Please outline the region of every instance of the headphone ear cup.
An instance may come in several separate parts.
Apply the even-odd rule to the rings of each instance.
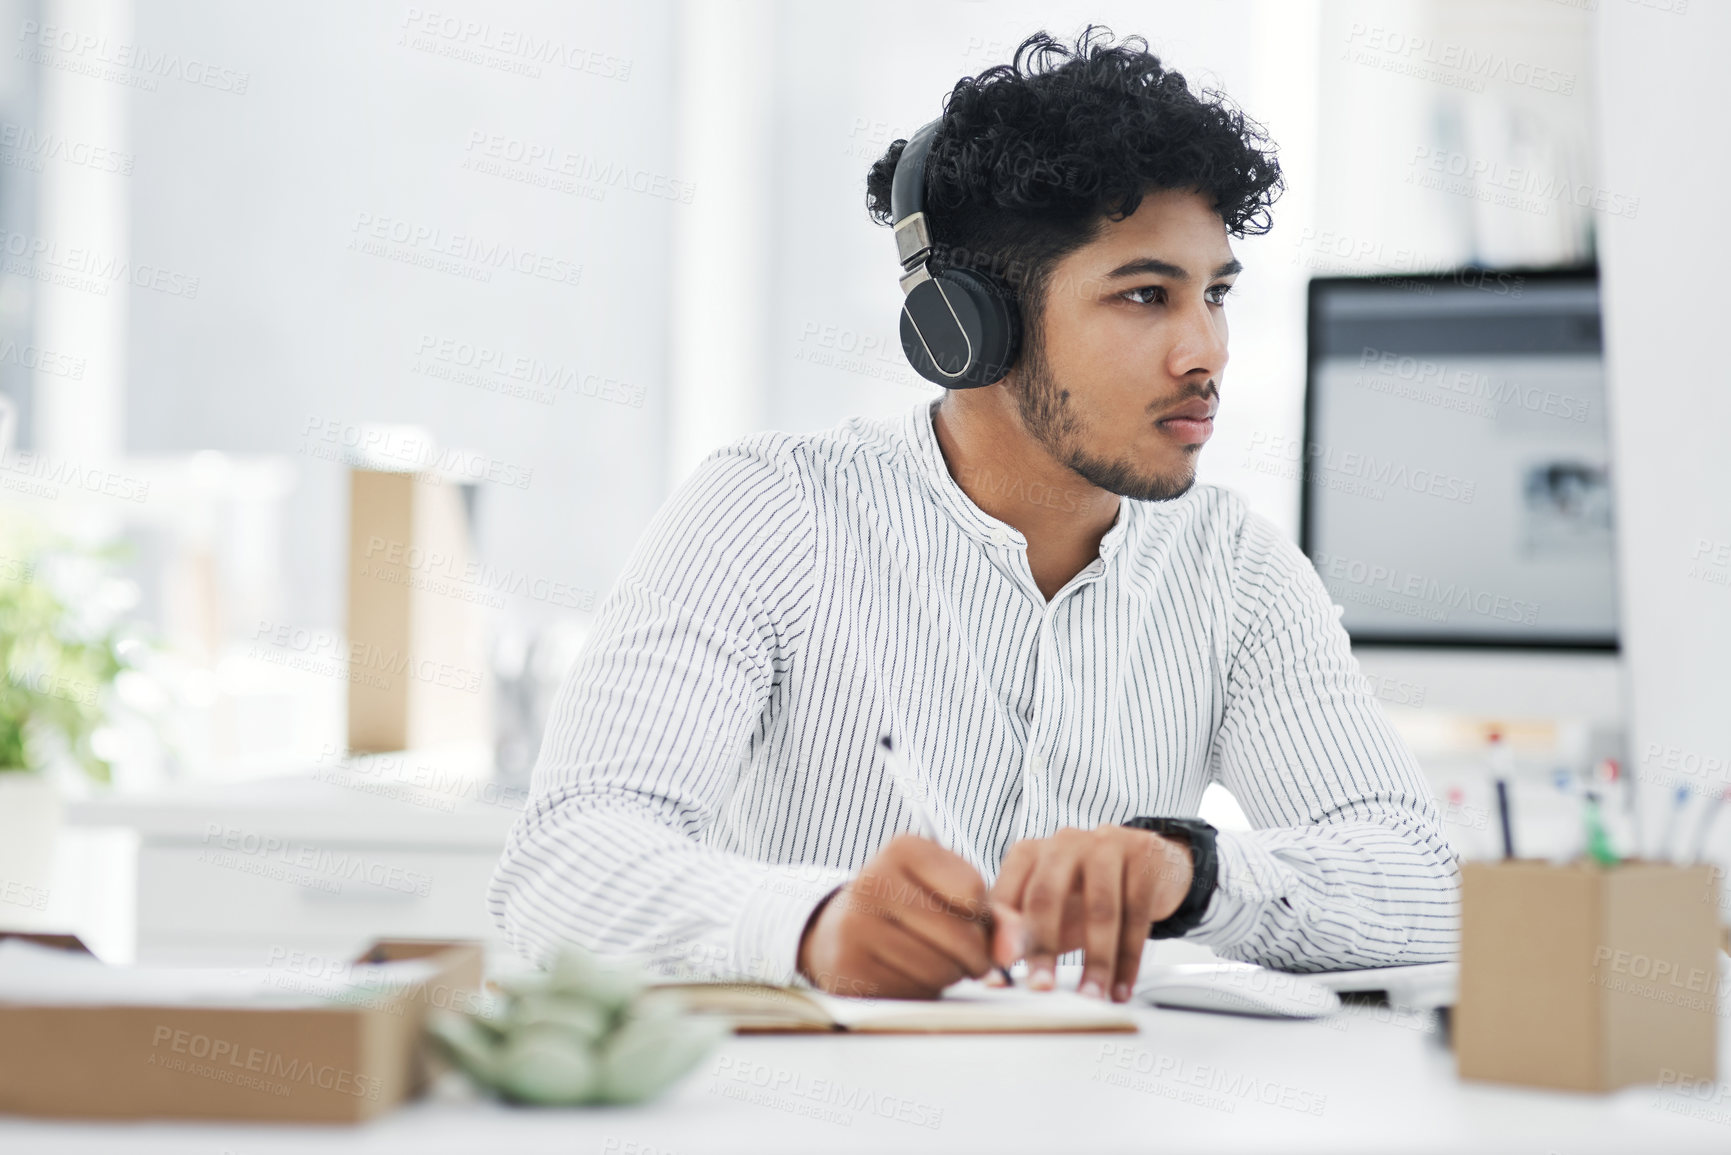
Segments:
[[[971,387],[992,385],[1001,380],[1015,364],[1020,344],[1020,318],[1015,296],[995,278],[972,270],[947,270],[943,275],[945,279],[965,286],[970,299],[975,303],[979,318],[978,359],[966,375]]]
[[[905,299],[900,319],[900,336],[908,361],[923,378],[947,388],[972,388],[995,384],[1012,368],[1020,347],[1020,318],[1014,297],[992,278],[968,269],[947,269],[917,286]]]

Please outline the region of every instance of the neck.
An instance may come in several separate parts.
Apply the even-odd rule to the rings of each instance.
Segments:
[[[964,492],[981,510],[1019,530],[1027,539],[1029,566],[1037,583],[1048,600],[1077,572],[1098,557],[1100,542],[1118,516],[1121,497],[1093,485],[1051,455],[1027,429],[1007,387],[1001,385],[945,394],[936,412],[933,426],[950,474]]]

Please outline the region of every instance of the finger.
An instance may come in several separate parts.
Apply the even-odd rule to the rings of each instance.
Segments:
[[[848,908],[863,917],[896,919],[897,909],[908,902],[910,889],[917,884],[910,878],[910,864],[925,855],[949,855],[941,846],[914,835],[902,835],[894,839],[867,864],[848,892]]]
[[[897,909],[894,920],[904,931],[918,938],[934,950],[948,957],[964,973],[976,977],[987,973],[993,967],[988,925],[984,919],[965,918],[941,907],[938,896],[928,896],[928,902],[909,905]]]
[[[902,927],[886,923],[881,934],[875,935],[864,944],[865,953],[881,968],[900,978],[900,984],[892,979],[884,984],[887,997],[930,998],[965,976],[955,960]]]
[[[985,882],[968,862],[940,848],[939,856],[922,854],[908,862],[902,885],[894,890],[900,901],[891,908],[892,917],[930,945],[955,960],[967,974],[977,977],[990,970],[992,963],[990,948],[991,914],[987,905]]]
[[[891,844],[897,852],[890,858],[898,870],[914,879],[932,895],[941,897],[952,912],[962,917],[978,919],[983,917],[987,899],[986,885],[979,873],[965,858],[933,842],[903,836]]]
[[[1124,890],[1122,906],[1123,926],[1120,949],[1113,985],[1113,998],[1120,1002],[1129,1001],[1139,974],[1139,967],[1153,921],[1151,912],[1156,892],[1155,868],[1160,859],[1152,855],[1143,854],[1129,858],[1125,863]]]
[[[1082,950],[1086,945],[1085,940],[1086,918],[1083,897],[1079,888],[1074,888],[1066,898],[1059,936],[1058,953],[1067,953],[1074,950]]]
[[[1025,887],[1022,909],[1027,929],[1030,986],[1035,989],[1051,989],[1054,984],[1055,956],[1060,951],[1062,922],[1066,903],[1074,886],[1083,850],[1080,840],[1054,838],[1046,841],[1034,870]]]
[[[1037,860],[1041,842],[1037,840],[1022,840],[1011,846],[1002,863],[999,873],[990,893],[990,900],[994,903],[1021,910],[1023,902],[1023,893],[1026,882]]]
[[[1124,866],[1124,847],[1115,840],[1098,841],[1081,862],[1081,885],[1086,923],[1084,930],[1084,969],[1078,991],[1086,996],[1104,999],[1112,987],[1115,968],[1120,951],[1123,922],[1122,886]]]
[[[1027,948],[1025,923],[1021,913],[1013,908],[994,903],[990,908],[992,916],[992,959],[999,965],[1007,968],[1025,956]]]

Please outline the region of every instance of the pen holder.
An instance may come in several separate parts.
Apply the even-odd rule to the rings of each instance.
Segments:
[[[1555,865],[1540,861],[1509,860],[1465,864],[1462,869],[1460,986],[1453,1026],[1458,1071],[1463,1078],[1595,1092],[1667,1079],[1716,1080],[1719,927],[1716,876],[1710,867],[1632,861],[1609,867],[1587,863]]]

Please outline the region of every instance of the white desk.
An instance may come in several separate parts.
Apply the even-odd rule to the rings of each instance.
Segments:
[[[1320,1023],[1264,1021],[1163,1010],[1140,1011],[1141,1035],[898,1038],[800,1037],[730,1039],[689,1078],[657,1103],[638,1108],[556,1111],[513,1109],[466,1099],[454,1087],[360,1129],[162,1123],[110,1125],[63,1124],[0,1117],[0,1152],[229,1152],[347,1152],[676,1155],[698,1152],[946,1152],[1281,1151],[1594,1152],[1731,1150],[1731,1091],[1701,1099],[1644,1088],[1601,1097],[1462,1083],[1426,1019],[1360,1007]],[[383,930],[446,933],[480,917],[480,891],[513,814],[503,805],[442,810],[304,780],[196,791],[153,799],[79,804],[73,822],[130,826],[141,835],[142,944],[148,957],[201,930],[247,943],[345,939]],[[432,904],[359,893],[349,905],[300,894],[295,883],[196,859],[207,850],[210,823],[362,852],[405,867],[439,855]]]
[[[764,1036],[729,1039],[680,1085],[654,1104],[628,1109],[558,1110],[513,1109],[444,1094],[355,1129],[173,1124],[84,1125],[0,1117],[0,1151],[33,1154],[139,1152],[167,1155],[329,1152],[671,1155],[711,1152],[807,1154],[815,1152],[1142,1152],[1397,1152],[1724,1152],[1731,1148],[1731,1092],[1717,1103],[1644,1088],[1602,1097],[1463,1083],[1425,1020],[1391,1022],[1389,1012],[1350,1007],[1343,1018],[1318,1022],[1262,1021],[1166,1010],[1140,1012],[1140,1035],[914,1037]],[[800,1116],[800,1110],[835,1112],[835,1118]]]

